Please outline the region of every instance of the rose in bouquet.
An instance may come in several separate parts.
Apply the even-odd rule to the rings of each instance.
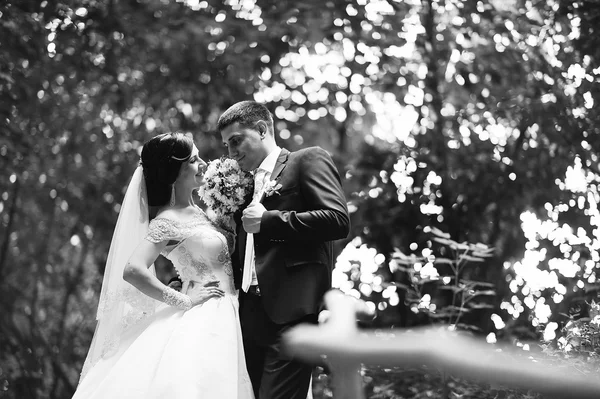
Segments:
[[[253,178],[251,174],[242,170],[236,161],[230,158],[223,157],[209,162],[207,169],[204,176],[205,184],[199,188],[198,193],[208,208],[208,214],[214,219],[213,221],[222,226],[229,224],[230,217],[252,196],[253,186]]]

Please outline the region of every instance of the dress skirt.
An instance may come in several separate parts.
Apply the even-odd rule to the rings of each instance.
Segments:
[[[238,311],[238,301],[236,296],[229,294],[221,298],[214,298],[187,311],[183,311],[162,304],[153,316],[130,329],[122,338],[115,353],[93,365],[78,386],[74,399],[150,399],[155,398],[196,399],[205,398],[250,399],[254,398],[251,384],[246,370]]]

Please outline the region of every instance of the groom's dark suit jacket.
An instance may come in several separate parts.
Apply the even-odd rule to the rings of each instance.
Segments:
[[[332,240],[346,238],[349,232],[349,215],[338,172],[329,154],[317,146],[294,152],[282,149],[271,177],[275,185],[282,185],[275,194],[263,196],[262,203],[267,210],[262,216],[260,232],[254,235],[257,276],[266,313],[277,324],[289,323],[311,314],[318,314],[324,293],[331,288],[331,278],[334,261],[332,251]],[[247,236],[238,217],[238,233],[235,251],[232,256],[236,286],[240,286]]]

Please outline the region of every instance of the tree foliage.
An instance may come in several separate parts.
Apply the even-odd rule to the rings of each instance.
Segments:
[[[224,152],[214,129],[220,112],[236,101],[252,98],[267,104],[275,115],[279,144],[290,149],[317,144],[332,152],[342,173],[352,215],[352,241],[339,244],[373,248],[377,256],[371,268],[376,279],[365,282],[366,262],[354,261],[346,283],[347,291],[379,306],[379,325],[414,325],[423,321],[411,311],[403,290],[398,290],[398,303],[391,305],[388,298],[364,295],[363,283],[377,292],[379,281],[400,285],[408,283],[411,271],[389,270],[390,262],[397,251],[422,257],[429,244],[428,228],[446,232],[454,242],[480,242],[495,249],[494,257],[471,269],[465,278],[494,284],[497,296],[469,322],[486,332],[496,331],[488,318],[493,311],[506,320],[505,335],[534,331],[528,317],[543,325],[536,306],[551,306],[551,321],[560,322],[573,301],[595,292],[595,265],[597,261],[599,117],[594,107],[600,99],[597,87],[599,48],[595,33],[600,11],[595,1],[523,0],[409,0],[248,1],[84,0],[9,1],[0,4],[0,171],[0,306],[0,388],[10,398],[62,398],[73,392],[95,323],[94,316],[106,255],[124,190],[137,163],[142,143],[155,134],[175,130],[193,133],[203,158],[214,159]],[[533,253],[544,253],[533,267],[558,281],[552,286],[536,285],[522,274]],[[522,225],[533,216],[554,225],[553,233],[529,232]],[[553,258],[574,265],[574,273],[561,274]],[[561,229],[571,234],[567,240],[554,234]],[[448,298],[435,294],[431,304]]]

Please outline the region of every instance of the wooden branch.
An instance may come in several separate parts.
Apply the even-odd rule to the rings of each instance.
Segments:
[[[567,367],[561,367],[527,357],[527,353],[517,348],[491,345],[474,338],[446,330],[429,328],[406,331],[391,329],[388,334],[380,331],[358,331],[353,314],[355,299],[350,299],[338,291],[331,291],[325,296],[326,303],[331,312],[329,320],[321,326],[300,325],[290,330],[284,337],[284,351],[307,363],[320,364],[325,360],[332,368],[332,379],[336,379],[336,365],[351,364],[367,364],[388,367],[404,366],[412,367],[425,365],[439,369],[446,373],[472,380],[513,387],[528,388],[555,398],[593,399],[600,397],[600,381],[585,376]],[[334,391],[336,398],[362,398],[362,392],[352,394],[344,391],[342,396],[337,395],[338,391]],[[337,380],[334,387],[351,385]],[[342,376],[348,376],[347,370]]]

